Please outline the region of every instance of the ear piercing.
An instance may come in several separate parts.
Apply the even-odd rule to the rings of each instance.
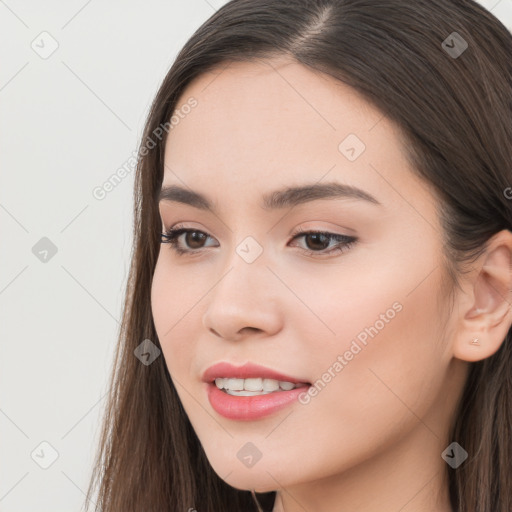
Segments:
[[[478,345],[479,347],[480,343],[478,338],[475,338],[469,343],[473,345]]]

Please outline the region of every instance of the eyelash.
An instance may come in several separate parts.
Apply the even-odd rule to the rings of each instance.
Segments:
[[[292,240],[312,234],[326,236],[330,241],[335,240],[338,244],[329,250],[324,249],[319,251],[314,251],[306,249],[301,250],[311,256],[328,255],[342,253],[348,250],[359,240],[355,237],[322,231],[316,231],[312,230],[306,231],[300,228],[292,235]],[[170,244],[172,250],[179,256],[189,254],[198,254],[202,252],[204,248],[194,250],[182,249],[178,243],[178,239],[182,234],[192,232],[201,233],[207,236],[207,233],[197,229],[185,228],[178,225],[169,229],[165,233],[161,233],[162,238],[161,243],[166,243]]]

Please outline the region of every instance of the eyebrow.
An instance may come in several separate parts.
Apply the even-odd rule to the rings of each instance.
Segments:
[[[366,191],[353,186],[336,182],[329,182],[327,183],[317,183],[298,186],[287,187],[283,189],[264,194],[262,200],[261,207],[265,210],[272,210],[286,208],[317,200],[334,199],[353,199],[362,200],[377,205],[382,206],[378,200]],[[158,202],[163,201],[168,201],[177,202],[189,205],[199,209],[209,211],[216,214],[217,210],[213,203],[205,195],[187,188],[183,188],[177,185],[170,185],[168,186],[163,186],[158,196]]]

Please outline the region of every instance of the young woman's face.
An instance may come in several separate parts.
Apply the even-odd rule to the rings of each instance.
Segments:
[[[160,200],[162,231],[178,226],[192,231],[176,237],[177,246],[162,243],[152,285],[152,310],[165,361],[184,408],[215,472],[234,488],[267,491],[320,480],[366,464],[369,477],[393,470],[385,461],[389,454],[397,464],[413,457],[420,474],[426,466],[444,465],[445,432],[463,377],[459,367],[453,368],[447,301],[442,294],[441,228],[432,191],[410,171],[395,127],[349,87],[295,63],[274,60],[263,63],[234,63],[199,77],[182,95],[166,145],[163,187],[177,186],[189,192]],[[250,362],[313,385],[297,391],[280,391],[250,399],[218,391],[209,395],[215,385],[202,380],[205,371],[219,361],[238,366]],[[323,191],[270,195],[291,187],[322,186],[332,183],[331,194],[343,186],[360,189],[360,193],[323,196]],[[213,211],[186,203],[192,191],[207,198]],[[281,397],[296,397],[280,409],[264,408],[281,393]]]

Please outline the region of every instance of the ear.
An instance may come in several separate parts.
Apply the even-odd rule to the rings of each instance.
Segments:
[[[488,241],[486,250],[473,265],[473,270],[467,274],[464,288],[466,293],[459,298],[458,309],[460,313],[453,348],[454,357],[466,361],[472,362],[482,360],[491,356],[501,347],[512,324],[512,231],[503,230],[496,234]],[[470,343],[474,338],[478,338],[478,344]]]

